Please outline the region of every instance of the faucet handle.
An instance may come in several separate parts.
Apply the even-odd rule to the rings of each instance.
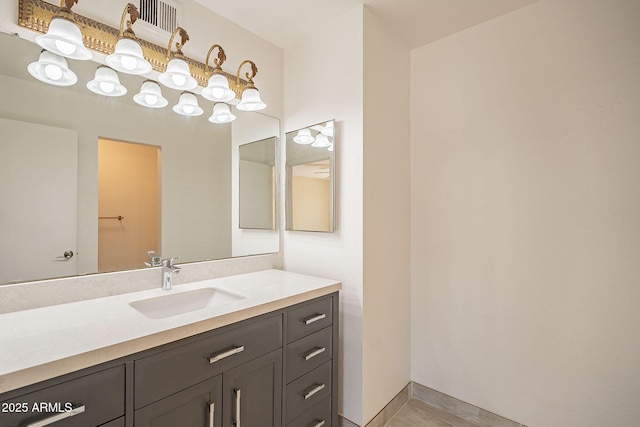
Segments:
[[[177,256],[176,256],[174,257],[168,258],[162,261],[162,263],[165,267],[172,268],[176,268],[178,267],[174,267],[173,262],[181,257]]]
[[[151,262],[145,262],[145,266],[146,265],[150,267],[157,267],[162,265],[161,255],[158,253],[154,251],[148,251],[147,253],[151,258]]]

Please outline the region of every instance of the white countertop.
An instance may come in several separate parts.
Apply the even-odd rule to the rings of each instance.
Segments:
[[[287,306],[332,293],[341,289],[341,282],[276,270],[266,270],[258,272],[202,281],[176,286],[170,292],[157,289],[137,292],[9,313],[0,315],[0,393],[112,360],[183,338],[283,308]],[[134,301],[188,291],[212,286],[245,298],[221,305],[160,319],[150,319],[128,304]]]

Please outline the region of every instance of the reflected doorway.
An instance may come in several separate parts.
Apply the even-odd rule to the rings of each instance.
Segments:
[[[160,173],[161,149],[155,146],[117,141],[100,138],[98,142],[98,270],[102,272],[134,268],[142,268],[149,259],[148,252],[153,251],[160,253],[161,199],[161,186]]]

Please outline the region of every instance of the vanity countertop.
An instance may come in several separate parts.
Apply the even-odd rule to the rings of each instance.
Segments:
[[[173,290],[163,292],[160,288],[34,309],[0,314],[0,393],[4,392],[125,356],[276,310],[340,290],[341,282],[277,270],[266,270],[257,272],[201,281],[175,286]],[[151,319],[130,306],[131,302],[210,287],[244,297],[219,305],[164,318]]]

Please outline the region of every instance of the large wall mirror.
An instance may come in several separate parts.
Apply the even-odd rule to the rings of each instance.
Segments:
[[[132,96],[138,92],[144,79],[121,74],[120,80],[130,93],[117,99],[95,95],[86,88],[86,83],[92,79],[98,64],[90,61],[69,61],[79,80],[76,85],[66,88],[51,86],[37,81],[27,73],[27,66],[39,57],[40,47],[14,36],[0,35],[2,57],[0,61],[0,228],[0,284],[145,267],[150,258],[147,252],[157,252],[163,257],[179,256],[182,263],[279,252],[279,234],[272,219],[271,227],[256,229],[240,227],[240,147],[252,142],[268,140],[275,153],[280,127],[279,119],[253,112],[235,112],[237,119],[229,124],[212,124],[208,120],[214,104],[199,97],[199,103],[206,113],[199,117],[186,117],[175,114],[170,108],[178,102],[179,92],[163,88],[163,94],[170,102],[165,109],[147,109],[132,102]],[[276,177],[271,175],[268,182],[258,182],[261,187],[274,185]],[[275,219],[278,203],[272,202],[271,215]]]
[[[298,231],[333,232],[335,228],[334,208],[335,178],[335,121],[331,120],[290,132],[286,133],[286,230]]]

